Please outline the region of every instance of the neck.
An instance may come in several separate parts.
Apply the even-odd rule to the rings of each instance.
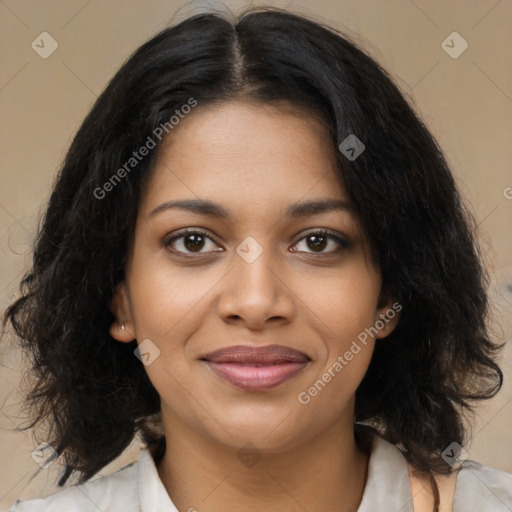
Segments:
[[[178,422],[165,429],[167,434],[172,432],[172,436],[166,435],[166,452],[157,466],[160,479],[178,510],[209,512],[225,511],[227,503],[235,504],[238,512],[259,512],[263,509],[267,512],[323,512],[327,511],[346,512],[356,512],[361,501],[366,481],[369,456],[360,449],[355,441],[353,422],[343,425],[336,421],[329,429],[303,443],[283,451],[260,453],[256,447],[246,446],[244,451],[218,442],[187,428]]]

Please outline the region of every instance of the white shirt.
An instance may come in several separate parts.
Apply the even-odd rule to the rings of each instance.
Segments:
[[[6,512],[178,512],[159,477],[156,466],[148,450],[142,449],[137,460],[114,473],[80,485],[73,485],[46,498],[24,501],[16,500]],[[367,480],[362,499],[358,512],[413,512],[411,489],[406,461],[399,449],[379,436],[374,434],[374,442],[369,461]],[[458,471],[452,512],[512,512],[512,474],[488,467],[471,460],[465,460]],[[195,510],[192,503],[190,508],[180,512],[191,512]],[[195,507],[200,510],[199,503]]]

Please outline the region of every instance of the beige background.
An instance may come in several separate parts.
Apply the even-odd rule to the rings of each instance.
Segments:
[[[512,76],[510,49],[512,45],[512,3],[507,0],[417,0],[301,1],[267,3],[290,8],[335,26],[358,40],[391,74],[419,111],[445,151],[466,198],[478,219],[481,239],[493,282],[491,292],[494,308],[493,331],[497,339],[510,339],[512,331],[512,240],[512,174],[511,170]],[[14,297],[22,271],[30,261],[29,244],[58,167],[75,132],[93,102],[126,57],[155,32],[195,11],[207,2],[100,0],[0,0],[1,65],[0,70],[0,178],[0,314]],[[31,459],[31,450],[38,444],[29,433],[13,434],[12,429],[20,422],[18,386],[25,370],[19,353],[8,336],[0,344],[0,404],[0,508],[4,508],[18,497],[27,498],[54,493],[58,462],[44,471]],[[509,341],[502,362],[505,373],[505,386],[499,395],[477,413],[471,445],[467,446],[471,458],[512,473],[512,352]],[[48,31],[60,46],[51,56],[44,60],[30,46],[42,31]],[[455,30],[468,42],[468,49],[454,60],[445,52],[440,44]],[[101,473],[112,471],[134,459],[139,448],[135,442],[126,453]],[[232,1],[227,3],[236,11],[249,3]]]

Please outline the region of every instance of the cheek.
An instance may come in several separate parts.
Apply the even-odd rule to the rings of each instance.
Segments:
[[[380,281],[378,274],[361,264],[352,266],[341,271],[324,277],[320,280],[318,276],[311,283],[304,279],[302,293],[305,309],[309,310],[312,314],[311,318],[319,319],[321,328],[325,335],[325,340],[330,340],[330,344],[341,350],[348,343],[375,322],[375,316],[379,297]]]
[[[197,268],[173,268],[162,258],[150,264],[138,265],[134,262],[130,283],[133,309],[132,314],[137,334],[163,341],[173,338],[173,334],[177,331],[181,332],[189,325],[194,323],[194,316],[201,310],[209,292],[218,280],[216,273],[206,273]]]
[[[320,364],[311,388],[305,390],[312,400],[327,404],[332,400],[338,403],[344,402],[354,394],[368,367],[373,353],[374,343],[370,328],[374,325],[380,287],[379,275],[362,265],[359,268],[332,276],[323,283],[315,292],[308,295],[306,305],[315,314],[310,317],[315,319],[317,329],[321,332],[322,346],[317,352]]]
[[[317,311],[322,312],[322,321],[317,323],[323,342],[322,346],[318,351],[318,364],[316,373],[296,398],[306,414],[308,410],[314,411],[316,425],[324,425],[336,420],[342,410],[350,405],[355,393],[367,370],[373,353],[375,342],[366,330],[374,325],[378,297],[373,279],[360,279],[332,280],[329,286],[324,288],[324,293],[312,296],[310,303]],[[309,428],[305,419],[304,428]]]
[[[200,312],[204,306],[205,295],[212,286],[199,275],[195,277],[189,272],[172,270],[164,264],[135,265],[138,261],[134,259],[130,277],[130,292],[132,299],[132,317],[139,346],[145,340],[151,340],[150,346],[158,355],[150,365],[146,365],[145,369],[152,383],[162,398],[167,401],[182,395],[183,391],[181,383],[185,384],[192,378],[189,374],[191,369],[187,358],[189,354],[187,341],[200,326]]]

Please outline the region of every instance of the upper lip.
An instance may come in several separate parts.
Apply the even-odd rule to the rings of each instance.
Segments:
[[[299,362],[303,363],[307,362],[311,359],[304,353],[292,348],[280,345],[270,345],[258,347],[243,345],[235,345],[237,346],[226,347],[205,355],[200,359],[218,363],[242,363],[273,364],[284,362]]]

